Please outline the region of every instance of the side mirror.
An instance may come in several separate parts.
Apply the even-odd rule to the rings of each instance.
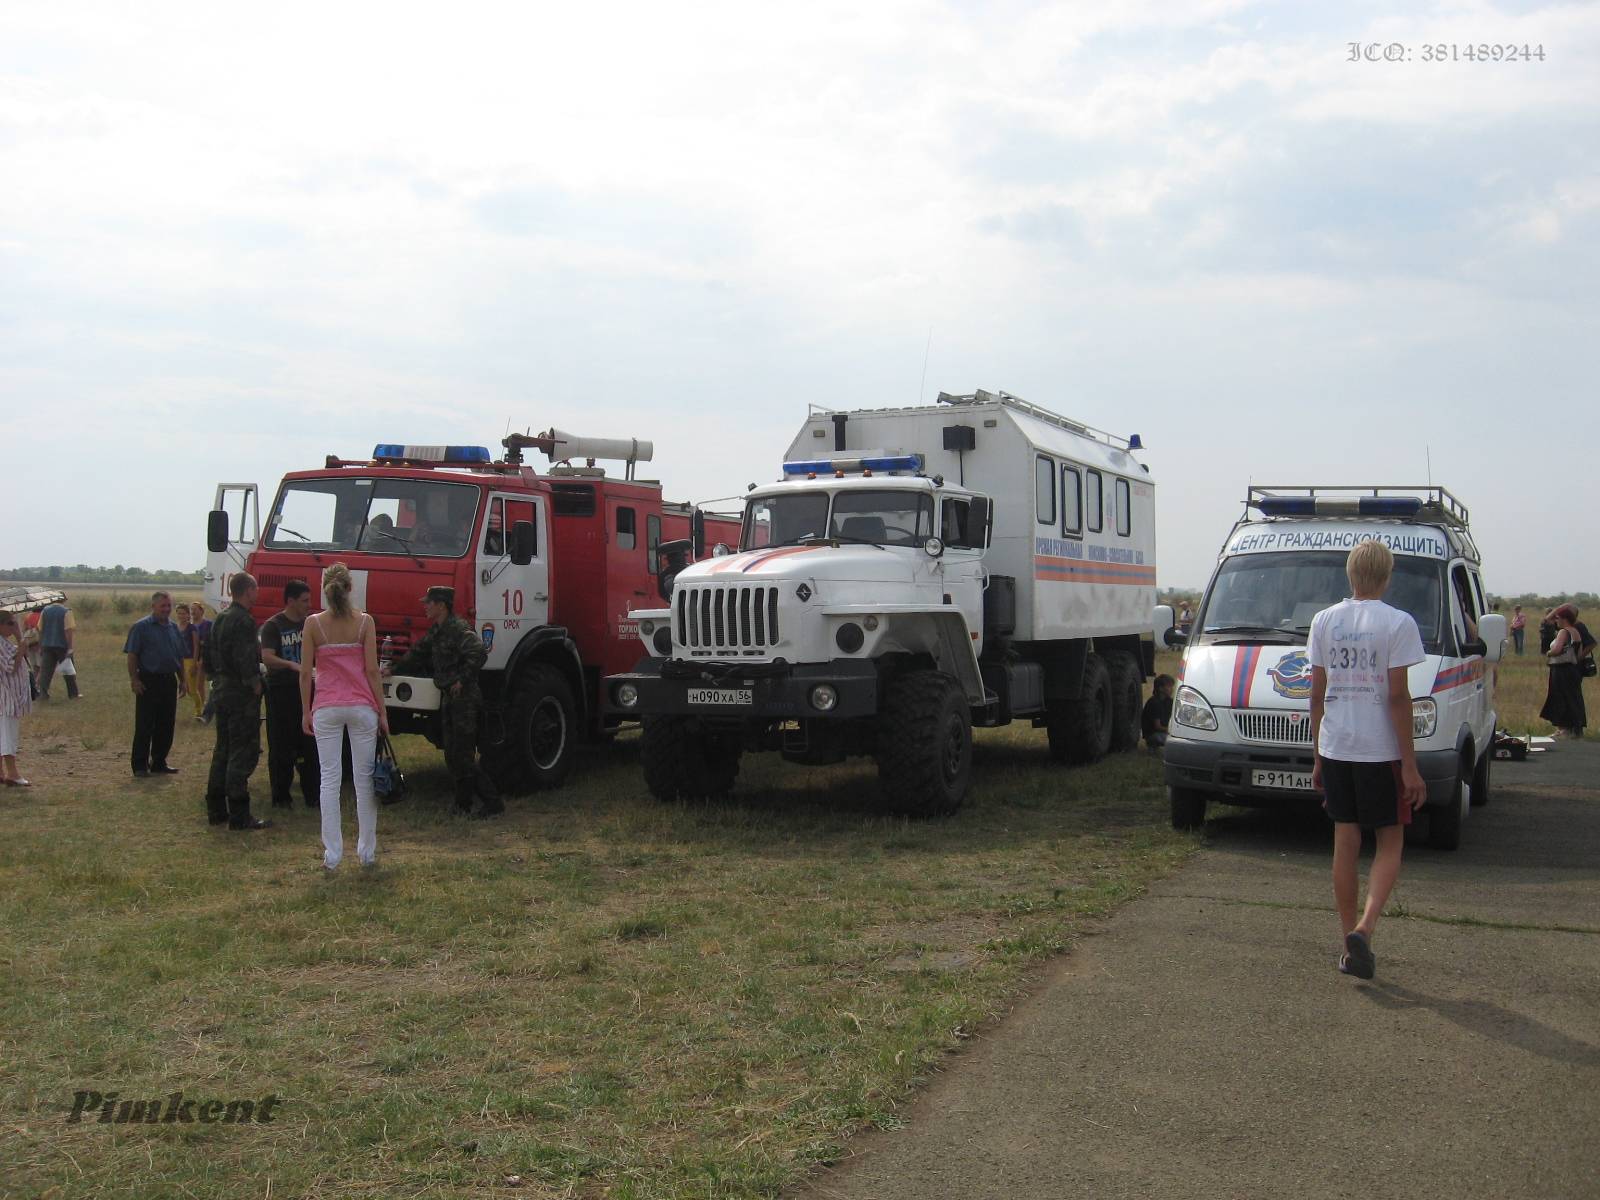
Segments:
[[[525,566],[531,563],[537,552],[537,541],[536,528],[532,521],[520,520],[513,523],[510,550],[510,558],[513,566]]]
[[[704,557],[706,548],[705,517],[702,510],[695,509],[691,518],[691,536],[693,555],[696,560]]]
[[[1155,643],[1158,648],[1167,648],[1181,644],[1187,637],[1176,630],[1174,613],[1172,607],[1165,605],[1157,605],[1153,612],[1153,631]]]
[[[984,549],[988,544],[988,535],[992,517],[992,507],[990,499],[985,496],[974,496],[971,501],[968,512],[968,533],[967,542],[970,548]]]
[[[229,539],[229,518],[226,510],[213,510],[208,514],[207,525],[207,548],[209,553],[220,553],[227,550]]]
[[[1482,650],[1473,650],[1474,653],[1481,653],[1489,663],[1496,663],[1502,659],[1507,632],[1507,618],[1501,613],[1488,613],[1479,618],[1479,635],[1478,644],[1482,646]]]
[[[689,563],[689,553],[692,548],[691,539],[679,539],[661,543],[658,547],[658,569],[657,578],[658,592],[663,601],[670,602],[676,577]]]

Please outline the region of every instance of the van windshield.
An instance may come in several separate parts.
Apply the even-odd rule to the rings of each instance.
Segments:
[[[1285,641],[1305,641],[1315,614],[1349,596],[1351,591],[1345,572],[1346,552],[1293,551],[1233,556],[1221,564],[1207,594],[1199,620],[1202,641],[1269,635]],[[1439,653],[1442,605],[1442,564],[1426,559],[1397,555],[1390,586],[1382,599],[1415,618],[1426,650]]]
[[[458,557],[464,553],[471,539],[479,493],[477,487],[412,479],[343,476],[285,481],[269,518],[263,545],[270,549],[376,553]]]

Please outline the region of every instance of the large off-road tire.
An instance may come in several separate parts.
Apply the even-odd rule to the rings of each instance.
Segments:
[[[954,812],[964,800],[970,784],[972,757],[971,713],[965,694],[953,679],[934,671],[917,671],[900,676],[889,684],[879,721],[876,755],[881,789],[890,807],[896,812],[920,816],[937,816]]]
[[[1142,735],[1141,722],[1143,702],[1141,670],[1133,657],[1124,651],[1106,655],[1112,699],[1112,734],[1110,748],[1112,752],[1127,752],[1137,749]]]
[[[742,747],[738,730],[707,729],[697,718],[676,716],[645,717],[641,733],[640,759],[648,789],[659,801],[668,802],[723,798],[730,793],[739,770]]]
[[[1492,743],[1481,751],[1472,779],[1470,802],[1473,809],[1488,805],[1491,798],[1491,766],[1493,758],[1493,748]]]
[[[1468,806],[1467,795],[1469,790],[1466,779],[1469,767],[1463,761],[1458,767],[1449,802],[1440,806],[1430,806],[1425,809],[1428,818],[1427,837],[1428,845],[1434,849],[1455,851],[1460,845],[1462,827]]]
[[[560,786],[572,769],[579,733],[576,702],[570,684],[557,668],[544,664],[530,664],[521,668],[513,682],[503,718],[503,740],[496,742],[483,741],[481,747],[484,767],[502,793],[519,794]],[[495,728],[497,723],[491,720],[488,727]]]
[[[1085,660],[1079,698],[1054,703],[1047,709],[1046,720],[1050,751],[1054,760],[1079,765],[1096,762],[1106,754],[1112,743],[1114,727],[1114,705],[1110,673],[1103,657],[1090,653]]]
[[[1168,790],[1171,815],[1171,823],[1174,829],[1185,831],[1201,828],[1204,823],[1208,798],[1205,792],[1195,789],[1169,786]]]

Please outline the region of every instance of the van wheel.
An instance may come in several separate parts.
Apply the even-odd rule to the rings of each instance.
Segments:
[[[1103,757],[1112,744],[1114,721],[1113,693],[1110,676],[1105,660],[1100,655],[1088,654],[1085,660],[1079,698],[1059,702],[1047,709],[1046,722],[1051,755],[1057,761],[1080,765],[1092,763]]]
[[[900,676],[889,684],[879,725],[876,758],[882,792],[892,810],[910,815],[939,816],[955,812],[964,800],[970,784],[972,757],[971,715],[966,696],[954,681],[936,671],[919,671]]]
[[[1492,744],[1481,753],[1473,776],[1471,790],[1471,806],[1475,808],[1486,806],[1491,800],[1491,766],[1493,758]]]
[[[1465,779],[1466,767],[1462,762],[1458,767],[1450,799],[1445,805],[1428,808],[1428,845],[1435,849],[1453,851],[1459,848],[1467,803],[1468,790]]]
[[[1141,672],[1132,656],[1124,652],[1106,656],[1111,691],[1113,727],[1110,748],[1114,752],[1127,752],[1137,749],[1142,735],[1141,720],[1143,702]]]
[[[1175,830],[1186,831],[1203,827],[1207,805],[1207,797],[1205,793],[1196,789],[1169,786],[1168,791],[1172,825]]]
[[[577,730],[576,705],[570,684],[555,667],[545,664],[532,664],[519,671],[504,713],[503,739],[498,743],[484,745],[484,764],[491,779],[502,792],[514,794],[557,787],[566,779],[573,765]]]
[[[739,730],[708,730],[696,718],[669,716],[644,718],[640,746],[640,760],[648,789],[657,799],[666,802],[723,798],[731,792],[739,770],[742,748]]]

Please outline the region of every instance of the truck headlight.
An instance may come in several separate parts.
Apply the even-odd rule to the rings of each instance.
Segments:
[[[664,625],[655,631],[652,641],[652,645],[658,654],[664,656],[670,655],[672,645],[670,628]]]
[[[655,626],[653,621],[649,620],[641,620],[638,626],[639,632],[642,638],[649,638],[654,631]]]
[[[401,682],[395,687],[395,695],[398,700],[403,703],[411,700],[413,693],[413,689],[409,683]]]
[[[1437,703],[1431,698],[1413,699],[1412,707],[1414,739],[1426,739],[1435,733],[1437,726]]]
[[[838,647],[843,653],[852,654],[860,650],[864,642],[864,634],[861,626],[851,622],[845,622],[838,627],[835,640]]]
[[[639,699],[638,687],[630,683],[625,683],[618,686],[616,694],[616,699],[619,706],[626,708],[632,708],[637,706]]]
[[[1192,687],[1185,685],[1178,690],[1175,700],[1174,719],[1179,724],[1203,731],[1215,731],[1218,727],[1218,722],[1214,712],[1201,693]]]
[[[837,691],[833,686],[826,684],[819,684],[811,689],[809,699],[813,708],[822,712],[830,711],[836,706],[838,699]]]

